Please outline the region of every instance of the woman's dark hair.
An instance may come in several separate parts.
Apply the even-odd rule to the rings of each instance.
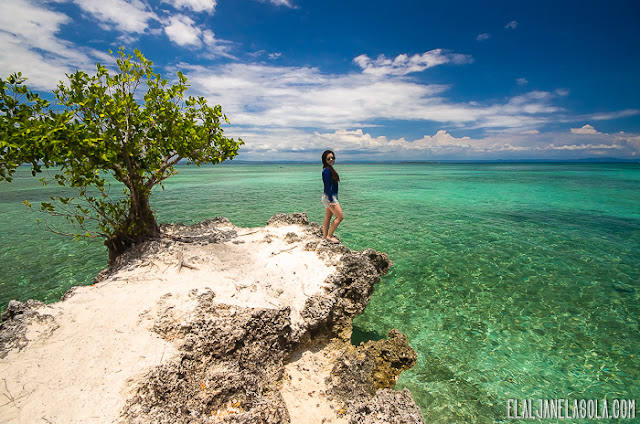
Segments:
[[[323,168],[329,168],[331,173],[331,177],[333,181],[339,182],[340,180],[339,175],[335,170],[332,165],[327,164],[327,159],[326,159],[329,154],[333,154],[333,155],[335,159],[335,154],[332,150],[327,150],[323,152],[322,157]]]

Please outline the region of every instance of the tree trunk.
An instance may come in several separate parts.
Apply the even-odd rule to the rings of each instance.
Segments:
[[[114,235],[105,240],[105,245],[107,246],[109,254],[109,265],[111,266],[117,257],[129,250],[134,245],[155,238],[160,234],[160,230],[150,206],[149,201],[149,193],[143,192],[131,193],[131,204],[129,213],[125,221],[121,227],[117,229]]]

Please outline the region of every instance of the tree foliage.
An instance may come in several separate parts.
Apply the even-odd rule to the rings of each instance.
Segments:
[[[236,156],[242,141],[224,137],[221,123],[228,122],[219,105],[210,107],[204,97],[185,96],[188,86],[186,77],[179,71],[174,85],[153,71],[153,64],[136,49],[133,56],[119,49],[115,73],[98,62],[96,75],[91,76],[81,70],[75,72],[53,92],[54,102],[49,102],[29,90],[20,74],[11,75],[6,81],[0,79],[0,180],[10,181],[17,165],[30,162],[34,176],[43,167],[53,169],[53,180],[62,186],[73,188],[77,195],[52,197],[52,202],[42,202],[40,210],[56,215],[62,215],[82,230],[75,236],[90,237],[104,237],[112,260],[135,243],[155,236],[160,232],[148,200],[152,189],[176,173],[175,165],[181,161],[198,165],[218,163]],[[121,190],[112,190],[112,183],[121,183]]]

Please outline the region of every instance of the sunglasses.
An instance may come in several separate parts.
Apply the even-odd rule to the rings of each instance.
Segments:
[[[327,161],[331,160],[335,160],[335,158],[333,157],[327,157]]]

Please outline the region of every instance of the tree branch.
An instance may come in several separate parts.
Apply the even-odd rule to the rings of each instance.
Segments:
[[[145,186],[149,191],[157,184],[165,179],[164,174],[167,169],[172,166],[176,164],[183,159],[177,152],[175,152],[164,159],[159,168],[154,175],[147,180]]]
[[[118,165],[120,164],[114,164],[111,168],[119,179],[124,183],[127,188],[131,189],[131,183],[129,178],[124,174],[122,168]]]

